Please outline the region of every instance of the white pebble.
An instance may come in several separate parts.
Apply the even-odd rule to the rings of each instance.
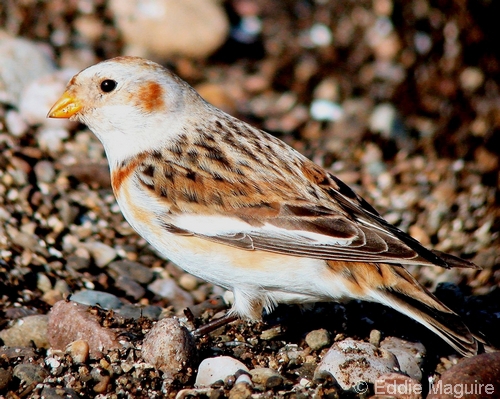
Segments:
[[[25,134],[28,129],[28,126],[21,116],[18,112],[13,110],[6,111],[5,120],[7,129],[10,134],[16,137],[19,137]]]
[[[249,372],[248,368],[241,362],[229,356],[219,356],[221,357],[216,357],[204,359],[199,366],[195,384],[196,387],[207,387],[220,380],[224,380],[227,376],[234,375],[239,370]]]
[[[336,121],[340,119],[344,115],[344,111],[342,107],[338,104],[334,102],[328,100],[320,99],[316,99],[312,101],[310,108],[310,113],[312,118],[319,121]]]

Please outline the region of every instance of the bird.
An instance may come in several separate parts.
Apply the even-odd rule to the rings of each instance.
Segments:
[[[479,268],[473,263],[436,250],[427,249],[412,237],[388,222],[365,200],[337,177],[276,137],[226,113],[207,102],[187,83],[164,66],[143,58],[128,56],[119,56],[93,65],[76,74],[69,82],[64,93],[48,112],[49,118],[65,118],[85,124],[101,141],[109,163],[112,189],[124,217],[133,228],[163,256],[194,276],[234,292],[234,301],[229,314],[248,320],[261,320],[264,311],[271,312],[279,303],[292,304],[353,300],[371,301],[388,306],[417,321],[435,333],[463,356],[473,356],[479,352],[484,339],[470,330],[459,316],[417,281],[404,266],[411,265],[434,266],[445,268]]]

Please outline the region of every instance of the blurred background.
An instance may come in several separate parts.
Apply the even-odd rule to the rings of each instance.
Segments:
[[[482,266],[483,270],[450,270],[415,267],[412,271],[430,290],[441,290],[452,298],[473,295],[482,298],[481,321],[498,314],[498,284],[500,280],[500,195],[499,191],[500,117],[500,2],[492,0],[182,0],[4,0],[0,1],[0,307],[5,323],[28,313],[44,314],[59,300],[84,288],[112,293],[125,301],[178,309],[201,302],[220,290],[190,277],[159,258],[125,223],[111,193],[106,161],[99,141],[83,126],[60,120],[48,120],[44,117],[73,74],[101,60],[125,54],[145,56],[171,68],[214,105],[279,137],[348,183],[389,220],[428,246],[461,256]],[[155,271],[149,278],[124,282],[122,260],[136,262]],[[163,297],[159,281],[174,281],[182,292],[179,296]]]

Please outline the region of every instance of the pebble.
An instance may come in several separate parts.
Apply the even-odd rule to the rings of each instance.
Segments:
[[[39,128],[36,137],[38,145],[41,149],[48,152],[52,154],[56,154],[64,150],[63,141],[69,137],[69,132],[64,128],[51,126]]]
[[[236,374],[240,370],[247,372],[249,372],[248,368],[238,360],[228,356],[221,356],[219,357],[206,358],[199,365],[195,383],[195,387],[208,387],[218,381],[224,381],[228,376]]]
[[[430,388],[428,399],[454,399],[458,397],[463,397],[469,399],[500,398],[500,352],[493,352],[462,359],[458,364],[452,367],[441,374],[441,379]]]
[[[90,347],[87,341],[83,340],[76,340],[69,344],[66,348],[66,352],[72,357],[74,362],[78,364],[79,363],[86,363],[89,357],[90,351]]]
[[[0,102],[10,104],[18,108],[21,95],[25,87],[35,80],[45,75],[52,73],[55,69],[54,63],[47,54],[40,46],[26,39],[16,38],[11,37],[3,31],[0,31],[0,58],[2,61],[0,64]]]
[[[311,102],[310,111],[311,116],[314,120],[321,121],[337,121],[343,117],[344,113],[342,106],[332,101],[323,99],[316,99]]]
[[[306,335],[305,340],[309,347],[313,350],[318,350],[331,344],[331,337],[329,332],[324,329],[319,329],[310,332]]]
[[[48,375],[47,371],[40,366],[36,364],[30,364],[27,363],[23,364],[19,364],[13,368],[13,376],[20,380],[28,386],[34,383],[41,383]]]
[[[472,92],[476,90],[483,85],[484,81],[484,75],[480,68],[474,67],[466,67],[461,73],[459,77],[460,81],[460,84],[463,89],[467,91]]]
[[[377,378],[382,375],[393,372],[399,367],[396,359],[394,355],[387,351],[378,349],[369,343],[354,340],[350,338],[339,342],[335,342],[331,348],[323,358],[314,373],[314,380],[323,380],[330,374],[345,391],[355,387],[359,381],[374,383]]]
[[[14,110],[8,110],[5,114],[5,121],[8,132],[12,135],[16,137],[20,137],[24,135],[27,131],[29,127],[28,125],[22,117],[21,114]]]
[[[392,136],[393,131],[397,116],[396,108],[392,104],[388,103],[383,103],[374,107],[371,115],[369,121],[369,127],[371,131],[382,134],[383,136],[388,138]]]
[[[97,266],[102,268],[107,265],[116,258],[117,254],[115,249],[103,243],[99,242],[89,242],[83,244],[85,248],[89,251]]]
[[[422,369],[425,358],[426,349],[423,344],[416,342],[411,342],[395,337],[387,337],[380,343],[380,347],[390,352],[395,355],[398,361],[400,370],[412,378],[420,382],[422,378]]]
[[[112,294],[105,292],[94,290],[83,290],[75,293],[71,295],[71,301],[90,306],[99,306],[104,309],[108,310],[113,309],[118,309],[123,306],[123,302],[119,298]]]
[[[158,320],[161,314],[163,309],[158,306],[147,305],[149,306],[141,306],[134,304],[126,304],[115,311],[120,315],[125,318],[138,319],[142,317],[149,318],[154,320]]]
[[[369,342],[374,346],[378,348],[380,345],[381,337],[381,333],[379,330],[375,330],[375,329],[370,331]]]
[[[240,382],[235,384],[229,393],[229,399],[246,399],[251,397],[252,395],[252,390],[248,383],[244,382]]]
[[[279,325],[263,331],[260,335],[260,339],[265,340],[271,340],[280,336],[283,332],[281,326],[280,327]]]
[[[17,320],[11,327],[0,331],[0,339],[2,339],[5,345],[13,347],[27,347],[31,346],[31,341],[33,341],[38,348],[48,348],[49,344],[47,336],[48,316],[46,315],[30,315]]]
[[[37,162],[34,168],[35,175],[39,183],[52,183],[54,180],[56,175],[53,163],[49,161],[45,160],[40,160],[42,161]]]
[[[110,0],[109,5],[110,9],[114,16],[115,22],[120,31],[127,46],[125,52],[130,55],[157,57],[164,59],[177,55],[198,58],[206,57],[218,48],[226,39],[229,29],[229,23],[225,12],[220,3],[214,0],[184,0],[180,2],[176,0],[148,0],[147,2],[123,0]]]
[[[278,387],[283,384],[283,377],[276,371],[270,368],[259,367],[254,369],[250,370],[250,374],[253,382],[254,383],[261,386],[266,389],[273,389]]]
[[[190,375],[185,370],[193,364],[195,349],[195,342],[193,337],[186,327],[181,324],[177,318],[166,318],[157,322],[149,332],[145,336],[142,346],[142,355],[143,359],[164,373],[164,378],[171,379],[176,379],[186,383]]]
[[[145,288],[135,281],[128,276],[124,275],[119,275],[115,281],[116,287],[125,292],[126,295],[131,297],[136,300],[144,297],[146,293]]]
[[[184,289],[188,291],[192,291],[195,290],[198,285],[198,281],[197,278],[190,274],[186,273],[185,273],[180,276],[179,281],[178,281],[180,286]]]
[[[103,354],[113,349],[120,348],[121,346],[118,341],[115,331],[100,325],[98,317],[91,314],[88,310],[88,306],[83,305],[72,301],[59,301],[54,305],[49,313],[48,332],[48,338],[52,348],[58,350],[65,350],[68,345],[77,340],[85,340],[89,345],[90,356],[94,358],[101,358]]]
[[[114,274],[118,276],[124,275],[141,284],[146,284],[150,283],[154,279],[154,275],[153,271],[149,268],[140,263],[134,261],[126,260],[117,260],[109,263],[108,268],[116,273]]]
[[[148,285],[148,289],[152,292],[168,300],[170,305],[172,305],[177,312],[187,307],[194,305],[194,301],[192,296],[177,285],[176,281],[170,278],[165,278],[163,279],[158,279],[154,281]]]

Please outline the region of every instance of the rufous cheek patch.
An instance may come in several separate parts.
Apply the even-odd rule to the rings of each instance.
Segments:
[[[138,91],[137,96],[138,105],[146,112],[151,113],[149,112],[159,111],[163,109],[165,105],[163,97],[164,90],[160,84],[153,81],[149,81],[144,83],[140,86]]]

